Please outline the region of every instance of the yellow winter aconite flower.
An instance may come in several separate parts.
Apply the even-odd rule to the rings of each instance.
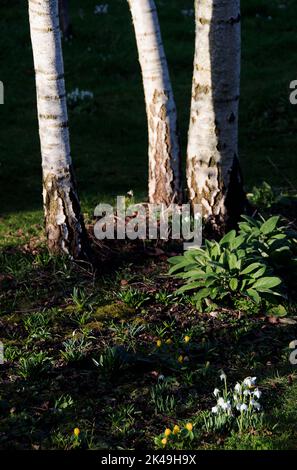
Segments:
[[[175,434],[175,435],[179,433],[180,431],[180,427],[177,425],[175,425],[173,429],[173,434]]]
[[[156,347],[161,347],[162,343],[162,341],[161,340],[157,340],[156,345],[158,346]]]
[[[185,427],[190,433],[193,429],[193,427],[192,423],[187,423]]]
[[[184,338],[184,342],[187,343],[190,341],[190,337],[189,336],[185,336]]]
[[[167,443],[167,438],[163,438],[161,441],[161,442],[163,445],[164,447]]]
[[[178,358],[178,362],[181,363],[183,362],[184,358],[181,354]]]
[[[77,437],[80,435],[80,429],[79,428],[75,428],[73,432],[76,438]]]
[[[164,434],[166,437],[170,436],[171,432],[172,431],[168,428],[166,428]]]
[[[166,340],[166,344],[168,344],[168,345],[172,344],[172,340],[170,338]]]

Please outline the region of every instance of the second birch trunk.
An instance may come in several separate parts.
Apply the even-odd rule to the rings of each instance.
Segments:
[[[188,139],[187,162],[187,184],[191,203],[201,204],[204,219],[213,232],[218,234],[222,233],[237,220],[244,207],[244,195],[238,161],[238,117],[240,86],[240,53],[241,49],[240,14],[240,0],[195,0],[196,32],[196,39],[190,123]]]
[[[180,202],[181,196],[181,179],[180,146],[177,125],[177,113],[165,54],[164,50],[156,7],[154,0],[128,0],[133,20],[140,63],[142,72],[147,114],[149,139],[149,202],[158,204],[163,203],[167,205],[173,202]]]

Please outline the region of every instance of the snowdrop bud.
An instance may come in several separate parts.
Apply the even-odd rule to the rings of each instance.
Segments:
[[[213,393],[216,398],[218,396],[220,392],[218,388],[215,388]]]
[[[254,390],[254,396],[259,399],[261,397],[262,393],[258,388]]]
[[[248,408],[246,404],[242,404],[240,407],[240,411],[242,412],[247,411]]]
[[[244,390],[243,394],[245,395],[243,396],[247,396],[251,395],[251,392],[248,390]]]
[[[235,391],[239,393],[241,393],[242,389],[242,386],[238,383],[237,383],[234,388]]]
[[[212,411],[211,409],[212,413],[217,414],[218,412],[218,408],[219,407],[216,406],[212,407]]]
[[[223,381],[225,381],[227,378],[225,373],[223,371],[220,376],[220,380]]]
[[[245,386],[250,388],[252,384],[251,377],[246,377],[248,378],[245,378],[243,383]]]

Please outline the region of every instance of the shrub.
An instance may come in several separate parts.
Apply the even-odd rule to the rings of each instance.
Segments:
[[[172,265],[169,273],[185,281],[185,285],[178,289],[177,293],[182,294],[188,291],[195,291],[193,298],[198,309],[202,308],[204,301],[208,304],[217,301],[230,302],[236,298],[245,297],[252,299],[255,303],[260,303],[263,297],[276,296],[282,295],[279,289],[282,280],[273,274],[272,270],[263,259],[256,258],[254,254],[248,251],[244,235],[236,236],[236,231],[231,231],[219,242],[206,240],[204,249],[200,248],[187,251],[183,256],[174,257],[168,260]]]

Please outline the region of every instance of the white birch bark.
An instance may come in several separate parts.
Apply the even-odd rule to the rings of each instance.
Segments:
[[[46,231],[50,252],[64,252],[76,258],[84,256],[87,247],[83,220],[81,215],[80,206],[75,183],[70,152],[68,121],[61,40],[59,23],[58,0],[29,0],[29,14],[32,45],[36,79],[37,101],[43,175],[43,194]]]
[[[191,202],[202,205],[204,219],[210,223],[217,232],[224,231],[226,226],[232,219],[236,219],[241,211],[244,198],[238,162],[238,111],[240,88],[240,56],[241,44],[240,21],[240,0],[195,0],[196,36],[191,109],[187,155],[187,185]]]
[[[149,145],[149,203],[163,203],[168,205],[172,202],[179,202],[181,197],[180,154],[180,146],[177,125],[177,115],[173,92],[169,74],[167,62],[163,45],[156,7],[154,0],[128,0],[133,20],[140,64],[142,73],[148,123]]]

